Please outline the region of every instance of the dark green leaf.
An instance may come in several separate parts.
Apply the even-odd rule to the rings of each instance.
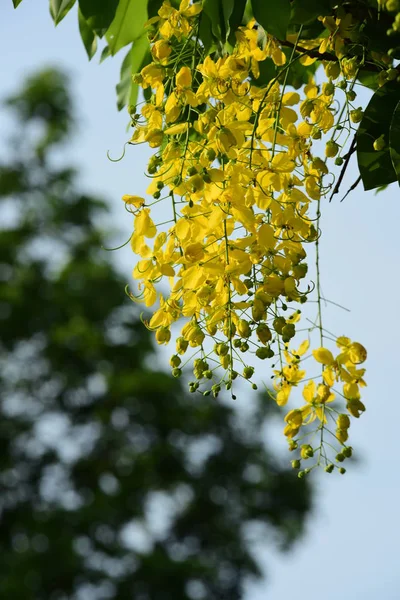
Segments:
[[[274,63],[271,59],[266,59],[266,60],[259,62],[259,69],[260,73],[257,79],[253,78],[254,83],[259,86],[266,86],[275,76],[276,78],[277,71],[276,67]]]
[[[229,26],[230,32],[229,37],[229,41],[232,46],[234,46],[236,41],[235,33],[240,25],[242,24],[246,3],[246,0],[235,0],[232,13],[229,19]]]
[[[363,85],[373,90],[378,90],[379,86],[376,72],[366,69],[360,69],[358,73],[357,78]]]
[[[358,166],[365,190],[370,190],[393,182],[397,180],[396,172],[391,159],[389,141],[390,131],[393,115],[400,98],[400,85],[396,82],[389,82],[379,89],[372,97],[366,109],[357,134],[357,154]],[[382,150],[376,151],[373,146],[375,140],[383,135],[386,143]]]
[[[148,0],[147,3],[147,7],[148,17],[150,18],[158,15],[158,10],[159,10],[163,3],[163,0]]]
[[[89,26],[98,36],[102,37],[114,19],[118,5],[118,0],[79,0],[79,6],[83,15],[87,21]]]
[[[115,16],[106,34],[106,38],[110,48],[111,54],[114,55],[123,47],[131,43],[143,34],[144,25],[147,20],[147,5],[146,0],[120,0]]]
[[[225,41],[229,35],[230,31],[230,18],[232,14],[234,6],[234,0],[221,0],[222,4],[222,10],[224,23],[225,35]]]
[[[88,25],[86,20],[82,14],[80,9],[78,9],[78,21],[80,34],[85,48],[88,55],[89,61],[93,57],[97,49],[97,40],[96,35],[93,31]]]
[[[116,87],[117,95],[117,105],[119,111],[126,105],[136,105],[139,87],[132,80],[132,75],[141,70],[150,60],[149,44],[146,35],[144,35],[133,43],[132,47],[125,57],[121,65],[120,80]]]
[[[50,13],[56,25],[62,20],[73,6],[76,0],[50,0]]]
[[[207,14],[203,12],[200,23],[200,39],[203,44],[206,54],[209,54],[215,46],[214,45],[214,39],[212,35],[211,26],[211,21]]]
[[[286,33],[290,18],[290,13],[291,9],[290,4],[290,0],[251,0],[254,18],[260,23],[267,32],[282,40],[286,39]]]
[[[394,111],[390,127],[389,138],[389,147],[390,155],[394,169],[396,173],[398,181],[400,182],[400,99]]]
[[[290,22],[297,24],[306,24],[311,23],[320,16],[324,16],[330,14],[332,9],[331,9],[329,0],[293,0],[291,7],[291,15]]]
[[[204,14],[209,18],[211,25],[211,30],[214,36],[218,40],[222,40],[222,27],[221,22],[222,12],[222,8],[220,4],[220,0],[204,0],[203,9]]]
[[[23,0],[13,0],[13,4],[14,8],[17,8],[18,6],[22,1]]]

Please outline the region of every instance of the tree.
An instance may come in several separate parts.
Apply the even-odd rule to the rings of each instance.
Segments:
[[[194,370],[190,390],[216,397],[224,387],[235,397],[238,378],[257,388],[256,375],[266,369],[259,361],[272,360],[274,400],[283,407],[300,385],[305,403],[287,412],[285,432],[291,450],[299,450],[293,466],[310,465],[298,473],[301,478],[317,466],[345,473],[341,463],[353,453],[348,443],[350,423],[366,410],[361,398],[367,353],[363,345],[345,336],[334,338],[323,326],[320,267],[321,216],[325,202],[338,194],[351,157],[356,154],[360,176],[349,191],[362,180],[366,191],[400,181],[400,71],[395,62],[400,55],[400,3],[396,0],[341,1],[287,0],[277,3],[260,0],[117,0],[96,3],[78,0],[78,17],[83,41],[91,59],[102,35],[109,44],[103,49],[102,59],[130,46],[121,66],[121,81],[117,87],[119,108],[127,104],[133,129],[130,145],[147,143],[154,151],[147,168],[152,181],[145,199],[129,193],[123,197],[128,211],[136,215],[131,247],[140,258],[133,273],[138,287],[130,296],[154,310],[147,326],[154,331],[158,344],[169,344],[176,322],[185,319],[171,362],[174,376],[180,377],[183,353]],[[76,2],[50,2],[54,22],[60,22]],[[358,84],[375,91],[366,109],[356,104]],[[156,228],[154,217],[161,201],[169,208],[171,221]],[[299,328],[303,305],[312,297],[318,310]],[[311,248],[315,252],[315,276],[308,275]],[[314,75],[319,65],[323,84],[318,85]],[[311,373],[307,373],[302,362],[310,357]],[[158,283],[166,284],[160,295]]]
[[[51,157],[68,141],[73,122],[72,103],[64,74],[51,70],[33,75],[7,104],[16,124],[8,158],[0,164],[0,196],[9,224],[0,231],[1,265],[0,307],[2,324],[0,378],[0,472],[2,492],[0,499],[0,596],[15,600],[116,598],[141,600],[240,599],[245,577],[261,577],[260,567],[246,539],[248,527],[257,523],[261,532],[272,527],[280,543],[287,548],[303,531],[305,517],[310,508],[310,486],[277,462],[262,441],[262,428],[272,409],[260,395],[253,416],[239,424],[232,407],[184,392],[178,380],[148,367],[155,360],[150,338],[124,293],[123,281],[104,250],[105,235],[96,222],[107,209],[105,202],[77,190],[75,169],[56,165]]]

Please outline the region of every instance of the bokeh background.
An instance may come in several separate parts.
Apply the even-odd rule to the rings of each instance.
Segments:
[[[398,373],[399,305],[400,195],[398,186],[394,185],[381,193],[363,192],[361,185],[341,204],[339,195],[323,210],[322,285],[325,298],[348,308],[351,312],[326,304],[324,326],[338,335],[345,334],[363,343],[368,349],[366,404],[367,412],[352,428],[351,439],[358,461],[349,464],[345,477],[318,474],[312,479],[314,508],[307,519],[306,533],[289,553],[279,554],[273,532],[251,543],[251,549],[265,567],[266,580],[247,584],[244,599],[287,598],[336,600],[337,596],[372,600],[383,595],[388,600],[399,598],[398,540],[400,533],[398,514],[400,485],[398,463]],[[120,199],[124,193],[144,194],[146,187],[143,173],[148,155],[144,148],[128,148],[124,160],[115,164],[107,159],[106,152],[119,157],[129,133],[127,114],[116,112],[114,86],[118,80],[119,58],[98,65],[96,56],[89,64],[79,37],[76,19],[71,14],[55,29],[50,19],[46,0],[26,1],[14,12],[11,0],[0,4],[0,51],[1,97],[15,94],[26,77],[41,68],[52,66],[61,68],[70,75],[72,96],[76,109],[78,131],[62,149],[55,148],[50,157],[55,169],[72,165],[79,168],[75,186],[88,197],[109,199],[106,216],[98,215],[98,223],[112,225],[116,232],[107,235],[107,241],[117,246],[130,236],[131,224]],[[9,160],[13,151],[7,140],[17,129],[8,112],[3,106],[0,111],[0,155],[2,162]],[[279,427],[271,425],[262,430],[271,451],[276,457],[276,469],[283,469],[287,458]],[[134,259],[128,247],[111,254],[120,274],[115,282],[128,283]],[[26,542],[22,536],[16,549],[14,569],[22,568]],[[247,405],[254,402],[244,393],[238,396],[236,410],[247,412]],[[29,590],[25,596],[5,590],[1,597],[13,599],[42,597]],[[5,227],[13,227],[13,210],[6,209],[2,217]],[[344,189],[358,177],[354,165],[345,180]],[[161,371],[166,362],[165,355],[150,359]],[[24,123],[20,120],[20,145],[24,148]],[[1,522],[0,537],[6,535],[7,523]],[[87,588],[82,598],[98,597]],[[52,424],[42,435],[51,440]],[[130,531],[130,538],[139,539],[138,529]],[[270,414],[268,423],[274,424],[277,418]],[[224,517],[223,503],[217,521]],[[220,598],[237,598],[228,592]],[[193,598],[202,591],[192,588]],[[294,486],[292,494],[301,494]],[[68,509],[59,521],[67,518]],[[100,264],[104,257],[96,255]],[[83,544],[81,552],[89,552]],[[92,487],[100,485],[93,480]]]

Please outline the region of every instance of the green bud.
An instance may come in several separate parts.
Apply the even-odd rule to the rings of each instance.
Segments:
[[[248,366],[244,368],[243,372],[243,376],[245,379],[249,379],[253,376],[254,372],[254,368],[250,366]]]
[[[292,468],[297,469],[299,469],[301,465],[301,461],[297,459],[296,460],[292,460],[291,463]]]
[[[182,370],[179,368],[174,368],[172,371],[172,373],[173,377],[178,378],[180,378],[182,374]]]
[[[312,447],[310,444],[306,444],[301,446],[300,455],[301,453],[301,458],[306,459],[311,458],[314,456],[314,452]]]
[[[311,132],[311,135],[312,139],[317,140],[321,139],[322,135],[320,128],[319,128],[316,126],[314,126]]]
[[[282,336],[283,336],[290,339],[294,337],[296,332],[295,329],[295,325],[292,323],[288,323],[283,327],[282,332]]]
[[[362,119],[363,115],[363,111],[361,107],[357,108],[357,109],[350,111],[350,118],[352,122],[356,124],[360,122]]]
[[[286,322],[285,318],[281,317],[278,317],[274,319],[273,323],[273,327],[276,332],[281,335],[282,333],[283,327],[285,327],[286,323]]]
[[[334,469],[334,464],[330,463],[332,464],[330,464],[325,467],[325,471],[328,473],[332,473],[332,472]]]
[[[346,473],[346,469],[342,467],[340,468],[339,469],[339,473],[343,475],[344,474]]]
[[[169,362],[171,367],[179,367],[181,363],[181,360],[179,356],[175,354],[176,355],[172,355]]]
[[[197,382],[190,382],[189,385],[189,390],[192,394],[193,393],[199,388],[199,383]]]
[[[356,96],[356,92],[354,90],[350,90],[346,92],[346,96],[348,100],[348,101],[353,102],[355,100]]]
[[[331,158],[336,156],[339,150],[339,145],[335,142],[333,140],[329,140],[326,144],[325,149],[325,153],[326,157]]]
[[[259,359],[263,360],[269,358],[273,358],[274,354],[273,350],[268,346],[264,347],[261,347],[256,350],[256,355]]]
[[[346,458],[350,458],[352,455],[352,447],[346,447],[342,449],[342,453]]]
[[[344,454],[342,453],[338,453],[335,458],[339,462],[343,462],[345,459],[346,458]]]

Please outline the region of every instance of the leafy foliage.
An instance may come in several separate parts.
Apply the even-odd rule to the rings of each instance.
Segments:
[[[291,9],[290,0],[281,0],[278,2],[266,2],[262,0],[252,0],[251,2],[252,10],[254,17],[263,27],[267,32],[281,39],[285,39],[287,30],[289,24]]]
[[[64,77],[56,71],[46,71],[33,76],[7,104],[15,116],[15,131],[7,160],[0,163],[0,201],[12,220],[0,233],[1,266],[0,313],[2,328],[0,374],[0,477],[2,493],[0,499],[0,597],[20,600],[99,598],[158,600],[191,600],[196,597],[212,600],[240,600],[246,576],[260,577],[258,561],[245,541],[247,528],[257,524],[260,538],[272,527],[281,544],[288,547],[301,533],[310,502],[310,486],[281,466],[262,442],[262,430],[270,415],[270,406],[259,396],[252,416],[239,422],[231,408],[213,400],[186,395],[178,380],[148,367],[155,362],[149,335],[133,312],[123,290],[123,281],[104,251],[105,235],[96,223],[106,211],[105,203],[78,190],[74,168],[53,166],[51,153],[68,141],[72,126],[71,101]],[[167,516],[157,526],[155,514]]]
[[[399,113],[397,109],[400,97],[400,85],[396,82],[389,82],[375,92],[365,111],[357,133],[357,157],[361,176],[366,190],[373,189],[393,182],[399,179],[396,173],[394,158],[396,160],[395,148],[398,143],[399,119]],[[380,139],[381,143],[377,146]]]

